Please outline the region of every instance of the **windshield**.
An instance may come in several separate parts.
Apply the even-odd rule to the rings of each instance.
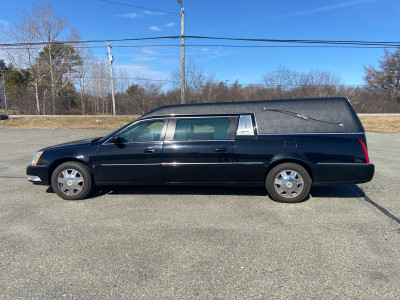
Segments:
[[[119,128],[113,131],[109,134],[103,137],[98,141],[103,142],[109,139],[110,138],[118,132],[135,122],[138,120],[135,120],[131,122],[126,124]]]

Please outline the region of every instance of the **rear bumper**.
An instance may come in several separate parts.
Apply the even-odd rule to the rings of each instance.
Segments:
[[[48,166],[44,165],[36,165],[38,166],[29,165],[27,168],[26,173],[28,176],[28,181],[29,181],[35,184],[44,185],[50,185],[50,183],[48,177]]]
[[[372,164],[361,163],[347,164],[332,164],[319,164],[313,168],[313,185],[340,185],[365,183],[371,181],[374,175],[375,170],[375,166]]]

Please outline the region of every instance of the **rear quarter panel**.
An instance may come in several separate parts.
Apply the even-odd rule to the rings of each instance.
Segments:
[[[352,182],[362,182],[364,177],[363,172],[356,167],[362,165],[366,165],[366,159],[361,145],[359,139],[365,140],[365,135],[362,133],[356,134],[279,134],[275,135],[271,134],[259,135],[252,138],[237,138],[234,145],[233,163],[234,177],[236,181],[246,184],[264,184],[265,177],[270,169],[277,164],[289,161],[298,163],[306,167],[310,173],[314,184],[325,183],[330,184]]]

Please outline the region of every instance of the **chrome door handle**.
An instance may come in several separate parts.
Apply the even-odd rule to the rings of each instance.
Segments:
[[[146,154],[154,154],[157,152],[153,149],[147,149],[143,152]]]
[[[215,152],[225,152],[228,150],[225,148],[217,148],[216,147]]]

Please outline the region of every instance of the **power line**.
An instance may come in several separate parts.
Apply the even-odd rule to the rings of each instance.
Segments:
[[[239,48],[376,48],[380,49],[389,48],[399,48],[396,46],[362,46],[332,45],[235,45],[219,44],[205,45],[187,44],[187,46],[192,47],[218,47]],[[179,46],[181,45],[177,45],[175,46]]]
[[[203,39],[214,40],[219,40],[242,41],[265,42],[270,42],[293,43],[307,43],[330,44],[338,44],[361,45],[387,45],[400,46],[400,42],[391,42],[383,41],[385,42],[377,41],[347,41],[325,40],[308,40],[286,39],[270,39],[248,38],[241,38],[219,37],[195,36],[185,36],[185,38]]]
[[[185,38],[190,39],[223,40],[235,41],[250,42],[257,42],[280,43],[303,44],[318,44],[327,45],[370,46],[395,47],[400,47],[400,42],[378,41],[347,41],[325,40],[306,40],[284,39],[266,39],[244,38],[217,37],[195,36],[185,36]],[[146,40],[175,39],[179,39],[183,36],[162,36],[160,37],[129,38],[119,39],[113,39],[91,40],[69,41],[36,42],[28,43],[0,43],[0,47],[28,46],[32,46],[52,44],[81,44],[90,43],[113,42],[140,41]],[[229,45],[232,46],[246,46],[244,45]]]
[[[175,14],[179,15],[181,13],[167,11],[163,10],[161,10],[149,8],[144,7],[135,5],[128,4],[114,1],[104,0],[98,0],[101,2],[105,2],[119,5],[131,7],[143,9],[151,11],[160,12],[162,13]]]
[[[392,48],[399,48],[396,46],[389,45],[387,46],[362,46],[348,45],[350,46],[344,45],[238,45],[216,44],[185,44],[185,47],[217,47],[240,48],[373,48],[377,49]],[[181,47],[180,44],[173,45],[151,44],[146,45],[113,45],[113,48],[135,48],[156,47]],[[90,46],[86,47],[85,46],[76,48],[95,48],[106,47],[104,46]]]
[[[91,43],[112,42],[137,41],[146,40],[168,39],[174,39],[181,38],[181,36],[164,36],[162,37],[154,37],[136,38],[114,39],[91,40],[80,40],[76,41],[72,40],[66,41],[61,41],[41,42],[19,43],[0,43],[0,47],[27,46],[36,46],[40,45],[57,44],[80,44]]]
[[[398,46],[389,45],[387,46],[367,46],[345,45],[239,45],[217,44],[185,44],[185,47],[210,47],[233,48],[337,48],[360,49],[383,49],[398,48]],[[162,44],[147,44],[143,45],[113,45],[112,48],[138,48],[161,47],[181,47],[181,44],[168,44],[170,45]],[[73,48],[80,49],[87,49],[104,48],[108,47],[105,45],[96,45],[92,46],[76,46]],[[0,49],[7,50],[24,50],[27,48],[15,47],[1,47]],[[35,50],[39,50],[42,48],[38,48]]]

